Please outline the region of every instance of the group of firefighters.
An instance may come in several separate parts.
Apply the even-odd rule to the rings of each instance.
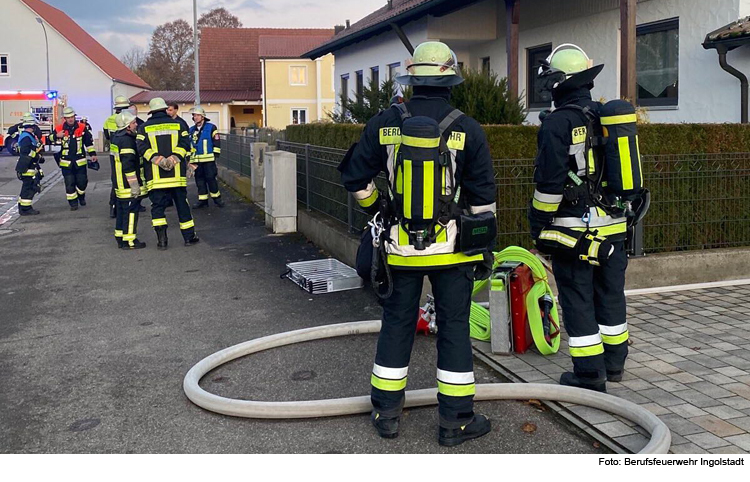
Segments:
[[[146,121],[139,119],[126,96],[117,96],[115,100],[115,113],[106,120],[103,131],[109,143],[112,187],[110,198],[110,217],[115,219],[115,236],[119,249],[141,249],[147,245],[137,239],[138,214],[146,209],[140,204],[147,196],[151,203],[152,224],[157,234],[157,248],[163,250],[168,248],[166,208],[176,206],[181,233],[187,247],[199,242],[187,196],[187,179],[194,176],[198,191],[198,201],[191,207],[199,209],[208,207],[210,198],[217,207],[224,207],[217,179],[216,160],[221,154],[220,139],[217,129],[199,105],[190,110],[194,124],[191,128],[178,114],[178,104],[169,105],[161,98],[154,98],[149,105],[150,118]],[[21,216],[40,214],[32,205],[34,195],[41,192],[43,153],[45,145],[58,145],[61,149],[53,155],[63,174],[67,201],[73,212],[86,205],[87,169],[100,170],[90,125],[85,119],[79,120],[73,107],[63,109],[63,120],[47,138],[43,137],[34,114],[26,113],[19,124],[17,175],[22,185],[17,207]]]
[[[361,248],[369,248],[373,282],[380,276],[391,284],[382,301],[384,311],[371,383],[372,424],[384,439],[398,436],[424,276],[430,277],[436,305],[439,444],[453,446],[489,433],[491,421],[473,411],[475,389],[469,319],[473,280],[490,276],[495,235],[496,187],[488,142],[481,125],[450,105],[451,89],[463,82],[456,55],[442,42],[425,42],[417,47],[405,74],[395,80],[414,89],[410,101],[399,100],[369,121],[358,144],[353,145],[339,167],[343,183],[364,210],[375,216]],[[574,368],[560,377],[560,384],[603,392],[607,382],[621,381],[629,346],[624,287],[627,258],[625,247],[633,198],[621,197],[616,186],[643,195],[634,111],[628,102],[603,105],[592,100],[591,89],[603,66],[593,66],[582,49],[566,43],[541,64],[539,78],[555,109],[542,120],[534,178],[536,189],[529,207],[530,233],[538,250],[551,255]],[[210,199],[222,207],[215,162],[221,151],[218,134],[199,106],[191,110],[195,125],[190,128],[162,98],[151,100],[149,121],[138,120],[126,98],[118,98],[105,130],[110,143],[113,192],[111,202],[116,220],[115,238],[124,250],[145,247],[135,236],[142,199],[148,194],[160,250],[167,247],[166,207],[175,204],[185,245],[198,243],[186,192],[187,178],[195,174],[199,195],[195,208],[207,207]],[[86,167],[98,168],[90,131],[76,119],[72,108],[64,109],[65,122],[56,128],[49,141],[63,145],[57,160],[64,174],[68,201],[72,210],[85,203]],[[19,179],[23,182],[19,204],[21,215],[36,214],[31,204],[41,173],[41,144],[34,132],[36,120],[25,116],[20,141]],[[612,160],[601,157],[605,147],[614,149],[623,162],[612,171]],[[379,194],[374,180],[385,172],[389,189]],[[608,108],[624,110],[606,114]]]

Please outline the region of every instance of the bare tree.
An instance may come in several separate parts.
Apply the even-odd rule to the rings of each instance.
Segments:
[[[154,88],[158,90],[190,90],[194,87],[193,70],[193,30],[187,21],[181,19],[158,26],[152,36],[149,47],[148,57],[143,65],[144,79]]]
[[[141,69],[147,58],[147,52],[142,48],[137,46],[132,48],[128,51],[122,56],[121,61],[131,70],[136,73]]]
[[[211,28],[241,28],[242,24],[238,17],[232,14],[223,7],[219,7],[201,15],[198,21],[198,29],[210,27]]]

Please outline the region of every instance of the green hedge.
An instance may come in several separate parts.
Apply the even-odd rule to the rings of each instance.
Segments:
[[[750,153],[750,126],[734,124],[646,124],[639,127],[641,153],[645,156],[643,163],[645,183],[652,193],[652,208],[645,221],[644,244],[647,252],[655,252],[739,246],[750,246]],[[537,126],[484,126],[495,165],[498,193],[499,245],[530,246],[526,210],[533,191],[533,159],[536,154]],[[345,149],[358,139],[362,130],[362,125],[312,124],[287,127],[287,141]],[[332,174],[331,182],[339,180]]]
[[[737,152],[750,152],[750,126],[738,124],[648,124],[639,126],[640,147],[643,155],[690,154]],[[514,159],[535,157],[538,126],[489,125],[484,127],[494,159]],[[342,149],[346,149],[359,139],[363,129],[361,125],[324,123],[288,126],[286,130],[286,140],[293,142],[304,143]]]

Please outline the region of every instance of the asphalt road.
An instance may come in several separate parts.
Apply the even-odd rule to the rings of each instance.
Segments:
[[[405,411],[400,438],[388,442],[377,437],[367,415],[292,421],[266,421],[235,418],[209,413],[193,405],[182,392],[182,378],[193,364],[217,350],[253,338],[314,325],[379,318],[380,310],[373,295],[365,290],[312,297],[279,275],[287,262],[326,256],[299,236],[269,236],[256,209],[224,190],[229,205],[222,211],[214,207],[195,213],[200,245],[183,247],[174,209],[168,210],[171,243],[169,251],[159,253],[148,213],[141,217],[139,238],[149,244],[146,250],[127,252],[116,249],[113,221],[108,218],[109,171],[105,157],[100,173],[91,172],[87,207],[69,212],[62,183],[55,184],[35,206],[43,214],[20,219],[0,227],[0,448],[0,452],[135,453],[577,453],[599,452],[590,438],[551,415],[521,402],[481,402],[476,409],[491,418],[494,430],[488,436],[453,449],[442,449],[436,442],[437,413],[434,407]],[[202,382],[207,389],[226,396],[259,400],[302,400],[367,394],[376,338],[368,335],[284,347],[238,360],[207,375]],[[435,339],[419,336],[415,345],[409,377],[410,388],[434,387]],[[0,196],[17,196],[20,185],[13,172],[15,160],[0,155]],[[477,382],[502,382],[492,370],[479,364],[476,369]],[[537,426],[533,433],[521,430],[527,422]],[[44,165],[50,176],[55,170],[53,160]]]

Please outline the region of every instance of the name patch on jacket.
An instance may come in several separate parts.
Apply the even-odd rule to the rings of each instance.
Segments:
[[[452,132],[447,142],[447,146],[449,149],[460,150],[464,150],[465,144],[466,134],[462,132]]]
[[[386,128],[381,128],[379,133],[380,145],[389,145],[400,144],[401,140],[401,132],[399,127],[384,127]]]
[[[578,144],[586,142],[587,132],[587,128],[584,126],[576,128],[572,130],[572,144]]]

